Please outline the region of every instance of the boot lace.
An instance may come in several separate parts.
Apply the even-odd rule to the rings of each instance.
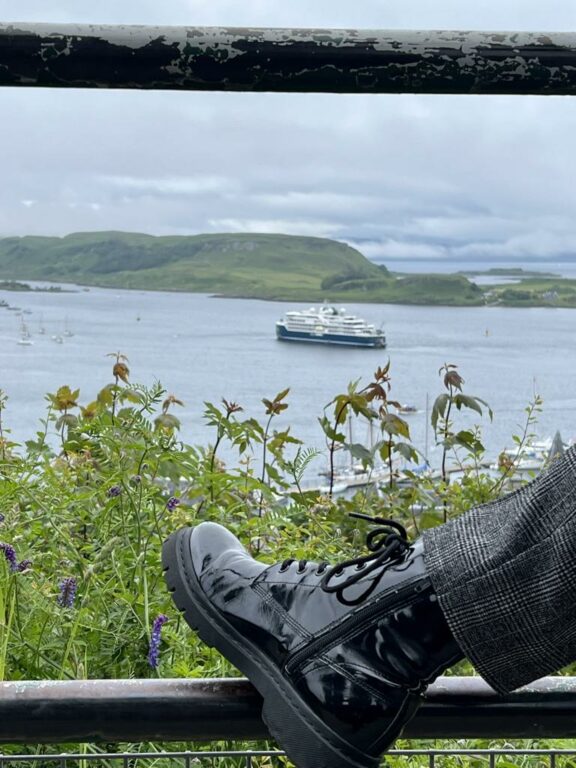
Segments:
[[[355,605],[361,603],[373,592],[389,565],[400,559],[409,548],[406,529],[400,524],[395,521],[379,517],[372,517],[359,513],[349,513],[351,517],[367,520],[380,526],[369,532],[366,538],[366,546],[370,550],[370,554],[357,557],[330,567],[328,562],[321,562],[317,568],[318,575],[324,575],[320,584],[322,590],[328,593],[336,593],[339,600],[348,605]],[[380,575],[372,580],[364,592],[353,599],[347,599],[344,595],[344,590],[359,582],[380,568]],[[343,573],[345,569],[354,566],[356,567],[354,572],[338,584],[331,583]],[[293,563],[297,561],[293,558],[287,558],[282,564],[279,570],[284,571]],[[298,560],[298,572],[303,573],[307,566],[307,560]]]

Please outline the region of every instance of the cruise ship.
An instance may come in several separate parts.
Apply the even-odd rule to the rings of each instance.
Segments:
[[[276,323],[276,331],[277,339],[282,341],[303,342],[308,342],[372,348],[386,348],[386,340],[384,332],[365,320],[354,315],[348,314],[344,308],[339,309],[335,307],[325,305],[317,308],[312,307],[308,310],[296,311],[288,311],[283,318]]]

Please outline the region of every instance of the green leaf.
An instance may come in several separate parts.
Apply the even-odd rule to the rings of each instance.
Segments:
[[[468,408],[482,415],[482,409],[479,403],[476,398],[462,394],[457,394],[454,398],[454,403],[459,411],[464,407]]]
[[[385,463],[389,461],[391,451],[389,442],[384,442],[379,449],[379,454],[381,458]]]
[[[454,443],[462,446],[468,449],[474,453],[479,453],[484,451],[484,447],[480,440],[477,438],[476,434],[468,430],[462,430],[454,435]]]
[[[435,432],[437,429],[437,425],[439,417],[444,418],[448,404],[449,404],[450,398],[448,394],[440,394],[436,399],[433,406],[431,414],[431,424]]]
[[[266,463],[266,471],[269,478],[271,480],[282,486],[286,486],[286,484],[283,477],[273,465]]]
[[[361,461],[364,467],[368,466],[372,466],[373,462],[373,456],[372,452],[363,445],[359,443],[355,443],[351,444],[345,444],[345,448],[349,451],[352,457]]]
[[[410,443],[398,442],[394,444],[394,451],[398,453],[405,459],[408,461],[415,462],[418,460],[418,453],[414,447]]]
[[[55,428],[58,430],[62,429],[63,426],[72,427],[76,426],[78,422],[78,418],[73,414],[65,414],[58,418],[55,424]]]
[[[421,530],[425,530],[436,527],[442,524],[444,521],[442,512],[437,510],[429,510],[431,511],[426,511],[421,514],[418,520],[418,526]]]
[[[340,443],[345,443],[346,437],[343,433],[337,432],[335,428],[333,428],[328,418],[324,416],[318,419],[325,434],[328,439]]]
[[[386,413],[381,420],[381,426],[384,431],[391,435],[399,435],[407,439],[410,439],[409,427],[406,421],[395,414],[391,413]]]
[[[155,423],[156,427],[160,429],[164,429],[169,431],[176,430],[180,428],[180,423],[179,419],[172,414],[167,413],[165,414],[161,414],[155,419]]]
[[[129,402],[139,404],[144,402],[144,398],[143,394],[132,388],[124,388],[121,393],[120,398]]]
[[[98,392],[97,398],[97,402],[105,406],[111,406],[114,401],[114,396],[115,392],[119,389],[114,383],[107,385]]]

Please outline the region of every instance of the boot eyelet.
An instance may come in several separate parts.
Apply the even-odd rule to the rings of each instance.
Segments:
[[[284,573],[289,570],[289,565],[284,566],[283,564],[279,569],[278,573]]]
[[[360,564],[358,564],[355,566],[355,570],[358,571],[360,571],[364,569],[366,564],[364,563]]]
[[[297,574],[304,574],[306,571],[306,567],[300,568],[302,567],[298,567],[297,572]]]

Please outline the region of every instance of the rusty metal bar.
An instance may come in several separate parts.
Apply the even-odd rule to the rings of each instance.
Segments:
[[[10,682],[0,683],[0,743],[16,743],[101,742],[247,740],[266,738],[267,732],[260,718],[262,701],[249,683],[243,679],[225,680],[121,680]],[[576,678],[547,678],[505,697],[498,696],[479,678],[446,677],[440,679],[430,687],[418,715],[405,729],[404,735],[409,738],[576,738]]]
[[[0,86],[17,86],[77,88],[173,89],[180,90],[370,93],[531,94],[563,95],[576,93],[576,33],[416,31],[162,27],[11,23],[0,25]]]

